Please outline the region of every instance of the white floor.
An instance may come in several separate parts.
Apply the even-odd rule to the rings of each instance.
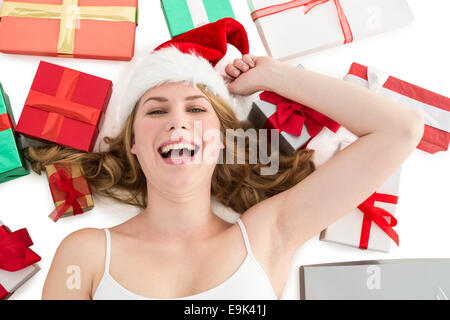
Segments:
[[[416,150],[404,164],[400,190],[400,202],[397,209],[398,225],[397,230],[400,236],[401,247],[393,247],[389,254],[370,251],[363,251],[349,247],[319,241],[317,235],[298,250],[292,262],[291,271],[282,297],[286,299],[299,299],[298,273],[300,265],[342,261],[403,258],[450,258],[448,246],[450,242],[450,206],[448,198],[450,187],[450,152],[432,155]],[[449,77],[450,73],[450,48],[448,39],[450,3],[446,0],[425,1],[408,0],[416,21],[409,26],[400,30],[300,58],[289,62],[295,65],[300,63],[309,69],[339,78],[344,76],[352,62],[372,65],[399,78],[446,96],[450,97]],[[0,185],[0,219],[14,231],[26,226],[34,242],[33,249],[43,258],[39,266],[43,269],[15,293],[10,299],[40,299],[42,288],[55,251],[61,240],[71,232],[86,227],[102,228],[116,225],[138,213],[137,209],[112,203],[107,200],[95,198],[95,208],[90,212],[80,216],[64,219],[55,224],[46,216],[54,209],[46,176],[33,174]],[[0,54],[0,80],[11,100],[15,118],[18,119],[40,59],[114,80],[114,92],[111,104],[117,103],[124,88],[121,79],[137,58],[149,52],[157,45],[169,39],[169,35],[159,1],[140,1],[140,17],[136,41],[136,58],[131,62],[123,62],[54,58]],[[249,13],[245,0],[232,1],[237,19],[246,27],[250,40],[251,53],[264,56],[265,51]],[[228,218],[232,219],[231,212],[225,212]],[[289,30],[294,36],[297,31]]]

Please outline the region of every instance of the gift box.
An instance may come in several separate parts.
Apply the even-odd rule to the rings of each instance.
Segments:
[[[351,212],[340,219],[321,232],[320,236],[320,240],[330,241],[363,249],[375,250],[385,252],[389,252],[392,241],[398,245],[398,235],[393,229],[397,223],[396,217],[394,217],[398,200],[399,183],[401,174],[401,166],[378,190]],[[334,133],[329,130],[323,130],[308,143],[306,148],[314,150],[312,159],[317,169],[336,154],[346,148],[358,138],[344,127],[340,127],[338,131]]]
[[[340,125],[334,121],[320,113],[306,106],[287,99],[272,92],[266,91],[260,94],[258,99],[254,101],[248,116],[248,120],[254,124],[257,128],[269,130],[269,134],[272,129],[278,130],[280,150],[287,154],[292,155],[325,127],[329,128],[331,131],[335,132],[339,129]]]
[[[389,252],[392,242],[399,246],[399,239],[398,235],[393,229],[397,223],[395,215],[398,198],[399,183],[401,174],[401,167],[373,194],[356,208],[321,232],[319,239],[332,242],[355,247],[361,249],[366,249],[384,252]]]
[[[87,152],[92,151],[99,131],[99,123],[108,105],[112,91],[112,81],[53,64],[41,61],[17,125],[16,131],[33,138],[50,141],[65,146]]]
[[[407,107],[420,111],[424,118],[425,125],[424,134],[417,148],[432,154],[440,151],[444,151],[448,150],[450,139],[450,98],[445,97],[389,75],[371,66],[366,67],[357,63],[353,63],[350,68],[349,73],[343,78],[347,81],[358,84],[383,95]]]
[[[0,30],[0,52],[18,54],[99,59],[123,60],[130,61],[134,54],[135,35],[137,23],[137,12],[138,0],[4,0],[0,10],[1,25]]]
[[[55,222],[60,218],[81,214],[92,209],[94,205],[90,188],[86,178],[82,175],[80,166],[71,164],[55,163],[45,167],[49,182],[50,189],[56,209],[48,216]]]
[[[270,56],[282,60],[289,59],[347,43],[404,26],[413,20],[413,16],[405,0],[311,0],[288,1],[284,0],[247,0],[251,14],[267,52]]]
[[[15,123],[8,96],[4,91],[0,82],[0,143],[1,147],[0,154],[0,183],[8,181],[29,174],[26,164],[23,157],[22,148],[19,140],[16,136],[14,128],[15,127]]]
[[[198,27],[227,17],[234,18],[234,12],[229,0],[161,0],[161,5],[169,30],[171,36],[174,37],[181,34]]]
[[[28,248],[33,245],[33,243],[26,229],[21,229],[13,232],[0,221],[0,300],[8,299],[13,293],[36,273],[40,270],[39,266],[36,264],[42,259],[35,252]]]
[[[449,275],[450,265],[450,259],[394,259],[386,260],[353,261],[300,266],[300,300],[307,300],[437,300],[448,300],[450,296],[450,279]]]

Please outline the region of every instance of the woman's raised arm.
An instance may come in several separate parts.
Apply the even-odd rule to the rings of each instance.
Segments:
[[[331,77],[291,66],[268,57],[251,57],[256,66],[249,64],[249,56],[236,61],[226,69],[227,73],[236,79],[228,85],[231,92],[243,94],[248,94],[262,89],[272,91],[291,100],[304,104],[320,112],[336,121],[359,137],[355,142],[327,162],[299,183],[290,189],[257,204],[246,212],[247,220],[262,232],[272,236],[271,242],[279,249],[293,252],[303,243],[355,208],[381,186],[398,168],[418,144],[423,134],[424,125],[422,115],[365,88]]]

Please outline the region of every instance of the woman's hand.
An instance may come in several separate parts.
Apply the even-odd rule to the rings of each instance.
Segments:
[[[231,94],[249,95],[262,90],[270,90],[270,84],[277,70],[276,65],[279,61],[267,56],[254,56],[247,54],[240,59],[236,59],[233,63],[226,66],[225,71],[229,79],[228,88]]]

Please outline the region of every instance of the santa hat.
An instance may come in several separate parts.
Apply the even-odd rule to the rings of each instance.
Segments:
[[[183,82],[204,85],[209,91],[225,100],[233,108],[234,103],[223,78],[225,65],[249,52],[248,38],[244,27],[238,22],[231,18],[225,18],[197,28],[180,35],[160,45],[151,53],[145,56],[136,67],[130,78],[128,87],[124,95],[121,103],[116,113],[116,123],[114,132],[108,132],[111,136],[119,133],[123,127],[127,118],[139,100],[146,91],[151,88],[167,82]],[[227,54],[231,47],[236,48],[234,53]],[[235,54],[239,50],[238,56]]]

